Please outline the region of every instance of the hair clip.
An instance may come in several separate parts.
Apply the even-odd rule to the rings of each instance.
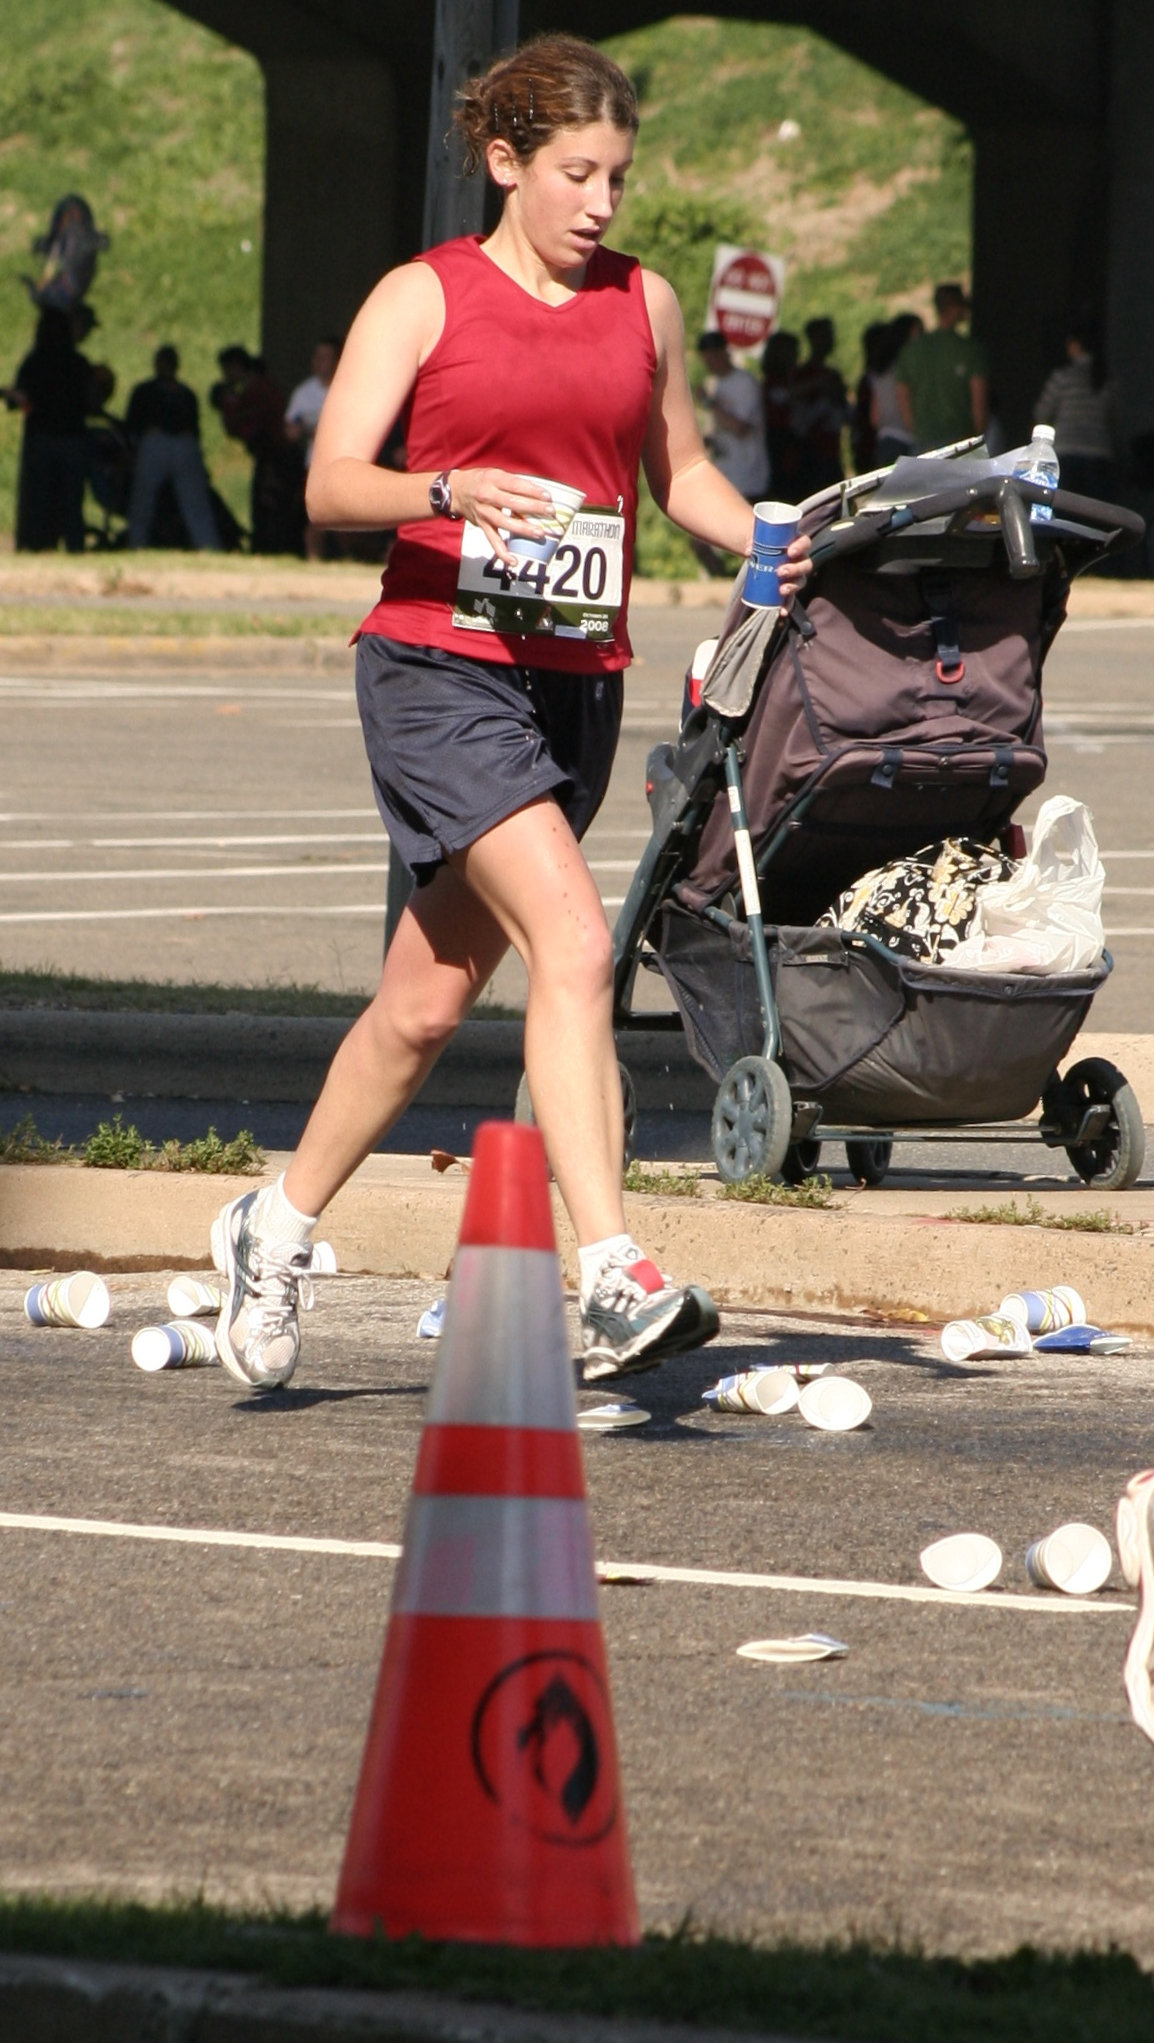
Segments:
[[[532,83],[530,80],[529,89],[528,124],[531,128],[533,126],[535,117],[533,87]]]

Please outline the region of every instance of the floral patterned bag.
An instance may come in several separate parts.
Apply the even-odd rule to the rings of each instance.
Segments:
[[[865,874],[818,919],[818,925],[868,934],[896,953],[928,963],[948,962],[950,952],[969,934],[975,916],[977,891],[992,882],[1008,880],[1017,868],[1015,862],[997,850],[965,838],[952,838],[927,846],[911,856]]]

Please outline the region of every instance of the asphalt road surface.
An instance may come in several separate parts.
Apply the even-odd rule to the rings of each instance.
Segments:
[[[595,1544],[602,1561],[691,1571],[686,1579],[618,1580],[601,1593],[636,1880],[645,1925],[697,1922],[759,1937],[899,1936],[932,1952],[1117,1943],[1154,1962],[1154,1910],[1149,1877],[1154,1751],[1130,1721],[1119,1671],[1132,1621],[1118,1573],[1088,1608],[1028,1587],[1022,1560],[1028,1542],[1070,1518],[1110,1531],[1124,1481],[1149,1461],[1149,1348],[1119,1356],[948,1366],[931,1329],[846,1320],[787,1320],[728,1314],[720,1342],[630,1386],[653,1419],[635,1432],[583,1438]],[[113,1278],[114,1320],[97,1333],[30,1328],[20,1310],[26,1274],[0,1273],[0,1384],[6,1423],[0,1529],[0,1887],[331,1904],[386,1622],[394,1560],[354,1545],[400,1540],[434,1346],[414,1336],[427,1286],[340,1277],[322,1284],[297,1381],[281,1395],[249,1398],[216,1367],[147,1378],[129,1360],[131,1331],[165,1316],[165,1273]],[[866,1385],[875,1404],[869,1427],[844,1437],[810,1431],[800,1419],[711,1415],[699,1394],[719,1373],[757,1360],[827,1362]],[[986,1596],[950,1602],[930,1591],[917,1561],[926,1542],[963,1528],[993,1535],[1006,1555],[1000,1582]],[[790,1667],[739,1660],[743,1640],[827,1631],[849,1646],[845,1659]]]
[[[83,640],[77,640],[73,673],[0,674],[6,740],[0,770],[0,953],[6,965],[134,977],[247,984],[294,983],[369,992],[379,969],[388,853],[369,787],[352,690],[352,663],[256,669],[151,672],[135,663],[121,675],[87,672]],[[1146,1030],[1154,1001],[1154,823],[1150,800],[1154,713],[1150,684],[1153,620],[1068,623],[1047,667],[1048,793],[1074,793],[1094,814],[1107,871],[1106,923],[1118,968],[1094,1004],[1093,1025],[1102,1031]],[[697,640],[717,630],[719,609],[638,609],[632,622],[638,658],[628,680],[624,729],[613,784],[586,847],[612,921],[649,832],[643,770],[650,746],[676,730],[685,668]],[[513,961],[498,974],[493,995],[515,1005],[523,996],[523,974]]]

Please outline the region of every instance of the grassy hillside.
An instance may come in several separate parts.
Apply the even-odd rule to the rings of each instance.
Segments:
[[[968,273],[971,151],[958,125],[813,35],[794,27],[685,16],[614,39],[606,46],[638,82],[644,115],[636,167],[615,239],[670,276],[681,297],[691,338],[701,325],[714,243],[747,240],[787,258],[784,322],[795,329],[819,312],[838,322],[838,363],[849,381],[859,372],[861,327],[908,304],[924,310],[935,279]],[[30,340],[33,311],[18,278],[35,267],[29,246],[63,192],[82,191],[113,240],[90,295],[102,321],[86,352],[117,370],[116,410],[165,338],[181,347],[186,377],[203,393],[216,373],[215,350],[227,339],[258,342],[263,110],[260,72],[252,59],[153,0],[8,0],[0,81],[0,381],[9,379]],[[248,465],[206,408],[204,441],[214,478],[239,511],[244,507]],[[642,531],[643,565],[650,571],[695,571],[687,548],[653,514]],[[0,534],[10,530],[19,421],[0,410]]]
[[[255,348],[258,340],[263,148],[263,85],[256,61],[155,0],[10,0],[3,6],[4,46],[0,72],[0,382],[8,383],[30,343],[36,315],[19,277],[38,268],[30,242],[46,231],[54,202],[73,189],[87,198],[113,246],[101,259],[89,298],[101,322],[84,347],[90,359],[110,363],[119,379],[111,410],[122,410],[133,382],[150,373],[152,352],[161,341],[172,340],[182,352],[182,372],[202,396],[217,373],[216,350],[231,339]],[[204,441],[213,477],[237,510],[244,506],[249,465],[242,451],[223,439],[215,414],[204,405]],[[0,408],[0,532],[11,532],[20,423]]]

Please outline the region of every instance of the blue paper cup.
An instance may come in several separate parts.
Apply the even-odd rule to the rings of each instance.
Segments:
[[[748,563],[742,597],[749,607],[778,607],[781,601],[779,570],[790,542],[797,536],[800,519],[799,508],[795,505],[765,500],[754,505],[754,536],[752,553]]]

